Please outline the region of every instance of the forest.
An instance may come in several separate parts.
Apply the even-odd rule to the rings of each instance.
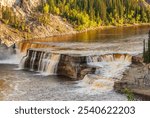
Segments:
[[[10,8],[8,7],[4,7],[0,8],[0,12],[3,14],[0,16],[0,20],[4,23],[9,25],[15,28],[20,29],[24,31],[29,31],[30,29],[28,25],[27,26],[28,19],[31,19],[37,21],[42,24],[44,25],[48,25],[50,21],[50,14],[57,15],[62,17],[64,21],[69,21],[76,30],[83,30],[89,28],[97,27],[102,26],[111,26],[109,25],[117,26],[121,26],[131,24],[150,23],[150,5],[144,0],[41,0],[41,4],[34,10],[30,16],[32,17],[30,18],[24,18],[16,16],[14,11]]]
[[[125,24],[145,23],[149,23],[150,21],[150,9],[143,3],[147,3],[145,1],[141,0],[47,0],[47,3],[43,2],[41,10],[44,14],[50,13],[62,16],[64,19],[69,21],[75,28],[79,30],[84,29],[90,27],[112,25],[119,26]]]

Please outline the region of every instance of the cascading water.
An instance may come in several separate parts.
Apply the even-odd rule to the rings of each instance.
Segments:
[[[132,56],[127,54],[107,54],[109,55],[95,56],[88,56],[87,59],[87,64],[91,66],[95,66],[98,67],[95,73],[95,74],[90,75],[86,75],[82,81],[78,85],[83,89],[79,90],[84,93],[85,92],[87,91],[90,92],[89,87],[91,88],[93,94],[96,93],[109,91],[113,90],[113,86],[115,81],[122,78],[123,73],[127,68],[128,70],[129,65],[131,64]],[[93,93],[93,88],[96,91],[94,92]]]
[[[110,78],[114,78],[121,79],[122,77],[123,72],[126,70],[131,63],[132,56],[124,54],[116,54],[112,55],[107,55],[101,56],[101,62],[92,62],[94,63],[98,64],[96,65],[102,67],[101,69],[97,69],[96,74],[99,74],[105,77]],[[90,63],[88,64],[92,65],[92,63]]]
[[[132,56],[127,54],[111,54],[109,55],[97,56],[97,60],[93,59],[90,61],[88,61],[89,59],[86,60],[89,62],[87,62],[88,64],[89,65],[101,67],[100,69],[97,69],[96,74],[98,74],[108,78],[114,78],[121,79],[122,75],[122,74],[128,67],[131,63]],[[92,57],[87,57],[90,58]]]
[[[20,60],[21,57],[22,59],[22,54],[19,53],[21,52],[17,49],[12,49],[14,48],[10,47],[9,48],[4,45],[1,45],[0,43],[0,64],[9,64],[13,65],[16,64],[14,65],[19,64]]]
[[[24,69],[25,67],[25,62],[28,57],[28,55],[29,51],[28,50],[26,56],[23,57],[19,64],[19,69]]]
[[[41,72],[45,75],[56,75],[57,73],[57,69],[60,58],[60,54],[51,54],[45,55],[47,54],[42,54],[41,57],[39,64],[38,72]]]
[[[58,54],[47,52],[42,52],[38,51],[34,50],[36,51],[32,51],[32,54],[30,51],[30,55],[28,50],[28,54],[25,57],[24,56],[20,63],[20,69],[30,69],[30,71],[36,71],[42,74],[43,75],[56,75],[57,73],[57,68],[60,58],[60,54]]]
[[[85,91],[91,92],[90,91],[94,94],[93,89],[97,93],[101,92],[102,93],[104,92],[113,90],[114,81],[118,80],[116,79],[121,79],[124,71],[126,70],[131,63],[132,56],[131,56],[127,54],[110,54],[106,55],[100,55],[93,56],[95,55],[87,56],[85,58],[88,66],[95,67],[96,69],[95,73],[91,74],[87,74],[83,79],[81,82],[80,80],[78,85],[80,89],[79,91],[77,88],[77,92],[81,92],[85,93]],[[30,51],[29,49],[27,55],[23,58],[20,64],[20,67],[23,69],[27,69],[31,71],[35,71],[40,73],[41,74],[46,76],[49,75],[56,75],[57,73],[58,63],[63,61],[61,60],[60,59],[60,55],[65,56],[62,54],[56,53],[44,50],[38,50],[34,49],[34,50],[31,49]],[[63,65],[61,62],[59,69],[63,69]],[[66,62],[69,59],[70,59],[69,62],[72,59],[74,59],[74,57],[70,58],[66,58]],[[69,73],[72,69],[74,68],[70,68]],[[86,63],[80,63],[80,65],[84,64]],[[77,72],[75,73],[79,73],[81,72]]]

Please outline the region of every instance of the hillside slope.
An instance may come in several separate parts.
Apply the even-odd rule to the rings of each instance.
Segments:
[[[125,0],[127,1],[118,0],[73,0],[69,2],[60,0],[4,0],[0,0],[0,38],[1,42],[9,46],[18,41],[26,39],[41,38],[57,35],[59,35],[71,33],[75,33],[79,31],[97,27],[114,25],[112,26],[121,26],[131,24],[150,23],[150,5],[148,4],[149,0],[145,1],[146,0]]]
[[[17,17],[25,19],[26,24],[30,31],[22,30],[23,29],[19,28],[23,26],[17,27],[12,27],[12,25],[9,25],[0,20],[0,37],[1,43],[3,43],[7,45],[8,46],[10,46],[15,43],[14,42],[23,40],[27,39],[36,38],[43,38],[56,35],[61,35],[69,33],[75,33],[74,29],[73,28],[69,23],[65,21],[59,16],[54,15],[50,14],[49,17],[49,22],[47,25],[43,25],[43,24],[38,22],[37,19],[35,19],[31,16],[36,15],[33,17],[37,17],[41,16],[42,18],[42,14],[38,13],[37,14],[34,10],[40,3],[41,5],[40,0],[31,0],[31,2],[30,2],[26,0],[19,0],[16,2],[15,2],[16,0],[0,0],[0,5],[2,10],[4,6],[6,6],[12,8],[11,10],[14,11],[12,14],[17,16]],[[2,11],[1,9],[0,12],[0,18],[2,18]],[[4,7],[5,10],[7,8],[5,7]],[[20,22],[19,20],[18,22]]]
[[[146,2],[150,4],[150,0],[146,0]]]

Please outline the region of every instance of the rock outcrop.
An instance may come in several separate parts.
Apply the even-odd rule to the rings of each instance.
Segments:
[[[85,56],[78,54],[64,54],[60,52],[60,53],[48,50],[40,49],[30,49],[27,51],[27,55],[24,57],[23,58],[20,64],[20,68],[32,71],[35,71],[45,75],[53,75],[57,74],[58,75],[62,75],[70,78],[74,80],[78,80],[83,79],[85,75],[90,74],[95,74],[95,73],[100,71],[101,67],[102,66],[96,66],[96,64],[94,63],[105,61],[105,62],[118,61],[127,61],[131,62],[131,60],[132,56],[127,54],[117,54],[99,55],[85,55]]]
[[[40,17],[41,13],[39,12],[35,12],[39,4],[40,6],[41,4],[41,0],[0,0],[0,19],[2,15],[2,6],[6,6],[11,8],[14,12],[17,17],[18,18],[25,19],[26,26],[26,28],[27,26],[29,31],[24,31],[19,28],[18,29],[4,23],[0,20],[0,40],[8,47],[19,41],[25,40],[27,39],[44,38],[52,36],[61,35],[62,35],[70,33],[76,33],[76,32],[70,24],[61,18],[61,17],[50,14],[50,16],[49,23],[46,25],[44,25],[38,22],[38,21],[36,18]]]
[[[96,70],[96,67],[94,67],[87,65],[87,58],[86,56],[74,55],[67,55],[62,54],[60,60],[59,64],[58,65],[58,73],[59,75],[63,75],[71,78],[76,80],[81,79],[83,79],[85,75],[90,74],[94,74]]]
[[[114,83],[114,89],[118,92],[124,93],[124,90],[127,89],[131,91],[134,95],[143,100],[150,100],[150,88],[149,90],[150,84],[150,78],[146,78],[145,79],[145,75],[148,75],[150,70],[148,70],[149,66],[149,64],[145,64],[141,63],[141,61],[140,57],[134,57],[134,63],[132,64],[130,69],[125,72],[124,71],[124,75],[122,79],[123,80],[118,81]],[[149,77],[150,77],[150,75],[148,76]]]
[[[20,68],[28,70],[40,72],[41,74],[50,75],[55,75],[53,74],[62,75],[68,77],[74,80],[84,79],[83,78],[84,76],[88,74],[94,74],[96,70],[96,67],[89,66],[87,65],[86,56],[61,54],[56,53],[52,52],[49,51],[49,52],[39,50],[35,50],[29,49],[26,56],[24,57],[23,58],[20,64]]]

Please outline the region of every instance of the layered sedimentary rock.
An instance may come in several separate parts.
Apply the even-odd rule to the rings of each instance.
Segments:
[[[95,73],[96,69],[96,67],[89,66],[87,63],[87,58],[86,56],[76,55],[72,55],[62,54],[60,60],[58,67],[58,74],[67,76],[73,79],[83,79],[85,75],[90,74],[91,74]]]
[[[50,51],[41,50],[35,49],[30,49],[27,51],[27,55],[24,57],[23,58],[20,64],[20,68],[32,71],[35,71],[45,75],[61,75],[66,76],[75,80],[79,80],[84,78],[85,75],[90,74],[94,74],[97,72],[98,72],[97,74],[103,73],[100,71],[101,69],[101,65],[99,65],[99,62],[112,62],[116,61],[123,62],[129,62],[129,64],[132,60],[132,56],[131,56],[127,54],[116,54],[98,55],[94,55],[86,56],[75,54],[65,54],[57,53]],[[102,71],[106,71],[104,70],[102,70]]]
[[[28,50],[27,55],[24,57],[23,58],[20,64],[20,68],[29,70],[39,72],[44,75],[61,75],[66,76],[73,79],[82,79],[86,74],[90,74],[94,73],[96,69],[95,67],[91,67],[86,64],[86,57],[82,56],[75,55],[71,55],[61,54],[49,52],[37,50]]]

